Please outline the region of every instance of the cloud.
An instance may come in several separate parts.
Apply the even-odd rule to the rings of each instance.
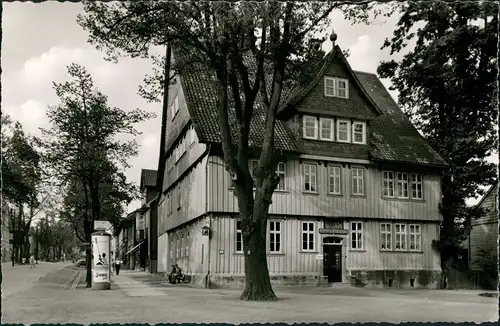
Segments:
[[[349,63],[354,70],[358,70],[363,71],[375,73],[380,60],[380,51],[378,51],[377,46],[373,43],[369,35],[364,34],[358,37],[356,41],[353,45],[349,47],[350,56],[348,58]]]
[[[142,146],[148,149],[152,148],[156,148],[159,146],[159,142],[157,137],[155,136],[157,135],[149,134],[145,136],[142,141]]]
[[[38,100],[33,99],[29,99],[18,106],[7,106],[4,111],[15,121],[19,121],[23,125],[23,129],[31,133],[36,135],[40,135],[39,127],[48,127],[48,120],[45,113],[46,111],[46,105]]]
[[[34,87],[42,85],[64,74],[66,70],[66,66],[72,62],[81,62],[85,60],[84,51],[82,48],[68,48],[55,46],[39,56],[31,58],[25,62],[21,73],[24,81],[29,86]]]

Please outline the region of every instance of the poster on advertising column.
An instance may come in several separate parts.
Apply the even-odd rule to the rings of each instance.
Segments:
[[[92,234],[92,282],[93,286],[100,288],[109,288],[110,284],[110,254],[109,252],[110,238],[109,234],[103,233],[97,234]]]

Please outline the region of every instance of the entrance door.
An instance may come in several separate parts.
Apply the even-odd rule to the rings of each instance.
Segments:
[[[324,261],[324,275],[328,277],[328,282],[342,282],[342,245],[323,245]]]

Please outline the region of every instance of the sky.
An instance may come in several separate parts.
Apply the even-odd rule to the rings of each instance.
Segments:
[[[131,167],[126,173],[128,179],[139,184],[141,169],[157,169],[161,123],[161,103],[148,103],[137,94],[138,88],[144,77],[152,71],[151,60],[134,58],[124,58],[115,64],[104,60],[104,53],[98,51],[87,42],[87,34],[76,22],[77,15],[83,12],[83,5],[79,3],[49,1],[41,3],[17,2],[3,4],[2,83],[2,110],[16,120],[21,122],[26,132],[40,136],[39,127],[50,127],[49,122],[45,114],[47,106],[58,104],[58,99],[52,87],[52,81],[61,82],[66,80],[66,66],[73,62],[84,65],[92,76],[95,84],[108,98],[108,104],[126,110],[138,108],[157,114],[157,118],[140,123],[135,127],[143,133],[138,137],[139,155],[130,160]],[[398,17],[384,18],[369,26],[363,25],[353,25],[342,17],[342,13],[336,12],[332,14],[332,27],[338,35],[337,44],[343,49],[349,49],[350,55],[348,60],[354,70],[358,70],[375,73],[378,65],[381,61],[391,59],[388,50],[380,50],[384,39],[391,36]],[[140,206],[140,202],[136,201],[128,206],[129,212]],[[327,41],[324,45],[325,50],[331,50],[331,44]],[[385,86],[390,87],[389,81],[383,80]],[[498,156],[491,159],[498,163]],[[476,203],[473,198],[469,203]],[[396,98],[396,93],[390,92]]]

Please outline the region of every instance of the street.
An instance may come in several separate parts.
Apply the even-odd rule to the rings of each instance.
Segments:
[[[170,285],[165,279],[142,272],[123,271],[119,276],[114,275],[111,290],[97,291],[84,288],[84,269],[61,263],[40,263],[34,270],[26,266],[2,266],[4,275],[2,313],[2,323],[76,323],[80,324],[101,323],[180,323],[193,322],[198,323],[223,322],[235,324],[253,322],[283,322],[287,323],[304,322],[395,322],[481,322],[498,320],[498,299],[479,296],[480,291],[397,290],[376,290],[353,288],[347,286],[303,288],[274,288],[280,300],[276,302],[243,302],[238,299],[241,290],[205,289],[194,288],[187,285]]]

